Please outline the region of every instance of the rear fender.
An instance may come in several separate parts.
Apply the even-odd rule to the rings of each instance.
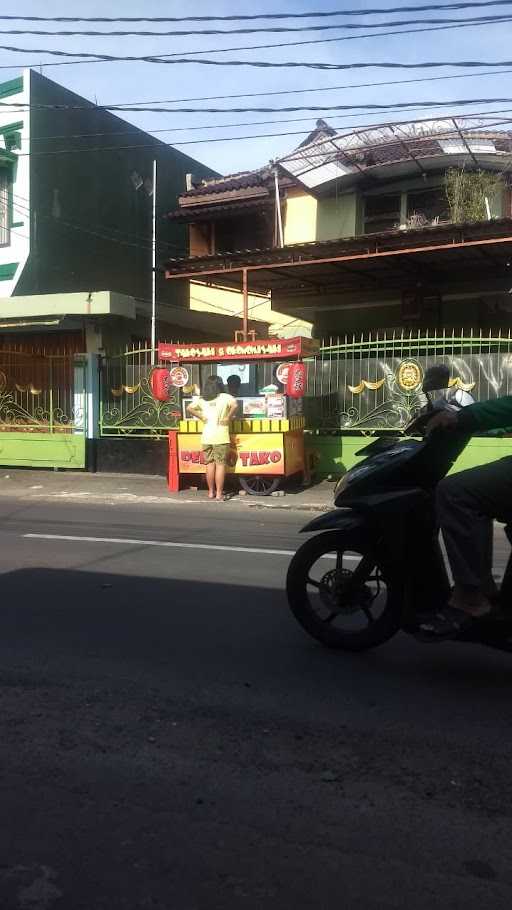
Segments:
[[[363,517],[355,512],[351,509],[336,509],[317,517],[302,528],[300,533],[308,533],[317,531],[334,530],[351,530],[365,527],[367,523]]]

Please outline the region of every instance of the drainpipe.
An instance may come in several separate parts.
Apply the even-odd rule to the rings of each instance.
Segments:
[[[274,169],[275,193],[275,200],[277,221],[279,240],[279,244],[281,248],[284,247],[284,240],[282,218],[280,194],[279,188],[278,173],[277,168]]]

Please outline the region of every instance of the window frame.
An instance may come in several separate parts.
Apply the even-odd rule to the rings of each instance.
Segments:
[[[13,180],[12,167],[7,163],[0,161],[0,212],[5,204],[5,223],[0,222],[0,249],[8,248],[11,244],[11,233],[13,218]],[[5,187],[2,186],[2,178],[5,178]]]
[[[363,234],[380,233],[386,230],[392,231],[398,229],[393,226],[386,229],[382,229],[372,230],[370,225],[393,220],[394,223],[400,224],[402,211],[402,198],[403,194],[400,192],[384,192],[381,194],[371,194],[364,196],[363,201],[362,222]],[[388,214],[384,212],[380,214],[367,216],[366,212],[368,202],[372,200],[381,200],[386,198],[395,198],[398,202],[398,206],[396,210],[390,210]]]

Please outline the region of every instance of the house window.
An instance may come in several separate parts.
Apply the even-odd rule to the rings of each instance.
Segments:
[[[273,223],[272,212],[264,212],[256,212],[243,216],[223,219],[215,222],[215,251],[220,253],[225,252],[231,252],[250,249],[265,249],[273,246]]]
[[[9,194],[9,175],[8,171],[0,169],[0,246],[4,246],[10,244],[10,217]]]
[[[407,215],[408,219],[414,218],[418,220],[418,226],[421,226],[420,222],[426,224],[448,221],[450,217],[447,199],[444,189],[440,187],[433,189],[407,193]]]
[[[364,219],[363,230],[365,234],[374,233],[396,229],[400,226],[401,210],[401,194],[392,194],[394,195],[366,196],[364,204]]]

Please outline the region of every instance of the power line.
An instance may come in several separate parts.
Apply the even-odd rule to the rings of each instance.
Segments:
[[[179,57],[178,53],[161,55],[130,55],[122,56],[94,53],[67,51],[44,48],[22,48],[15,46],[0,45],[0,49],[13,53],[35,53],[67,58],[71,57],[80,58],[72,63],[86,61],[95,62],[143,62],[155,64],[179,64],[194,63],[213,66],[250,66],[264,68],[302,67],[325,70],[336,70],[354,68],[362,65],[346,64],[334,64],[290,61],[286,62],[255,61],[249,60],[230,60],[190,59],[208,53],[212,53],[253,50],[259,49],[270,50],[277,48],[286,48],[317,44],[322,44],[354,40],[358,39],[423,33],[500,24],[511,21],[512,17],[508,16],[491,22],[487,21],[461,22],[455,25],[435,26],[418,29],[408,29],[368,34],[351,35],[326,39],[318,39],[296,42],[285,42],[263,45],[241,46],[226,48],[214,48],[197,51],[180,51],[179,53],[187,53],[190,57]],[[402,67],[419,67],[425,64],[401,64]],[[380,66],[374,63],[366,63],[365,66]],[[54,65],[45,63],[35,65]],[[492,65],[486,62],[486,66]]]
[[[198,131],[268,125],[286,123],[311,122],[311,116],[295,118],[282,118],[270,120],[247,121],[234,123],[176,127],[149,130],[148,135],[189,131]],[[21,141],[30,143],[77,139],[87,139],[122,136],[139,134],[143,131],[134,125],[131,129],[110,131],[62,134],[56,134],[45,136],[33,136],[21,137]],[[483,99],[479,101],[473,99],[454,102],[432,102],[424,101],[410,102],[409,110],[414,111],[421,109],[435,109],[444,104],[493,103],[500,101],[512,101],[512,99]],[[383,105],[387,113],[402,110],[406,103],[398,104]],[[354,113],[339,115],[338,120],[350,119],[359,116],[359,105],[354,105]],[[336,110],[336,108],[303,108],[303,110],[324,111]],[[296,110],[295,109],[283,109],[270,109],[271,110]],[[500,71],[500,73],[512,73],[511,71]],[[228,108],[221,111],[228,112]]]
[[[229,100],[243,98],[304,94],[345,90],[371,87],[371,88],[413,84],[427,82],[444,81],[510,74],[511,70],[491,70],[482,72],[455,74],[447,74],[436,76],[417,77],[412,79],[392,80],[332,86],[302,88],[298,89],[230,94],[225,95],[203,96],[140,102],[126,102],[109,105],[94,105],[72,106],[71,109],[90,110],[115,110],[119,112],[130,110],[144,112],[147,105],[173,104],[217,100]],[[28,103],[16,102],[2,102],[1,106],[31,109],[35,106]],[[70,109],[70,106],[52,105],[37,105],[38,109]],[[178,109],[173,108],[168,112],[173,112]],[[222,111],[229,112],[229,107]],[[151,130],[153,134],[159,130]],[[158,107],[157,112],[163,109]]]
[[[157,22],[161,23],[174,22],[249,21],[264,19],[274,20],[283,19],[326,18],[326,17],[379,15],[393,13],[476,8],[482,8],[503,5],[510,5],[510,0],[485,0],[478,2],[458,2],[447,4],[428,4],[420,6],[404,6],[382,9],[378,8],[320,11],[242,14],[223,16],[152,17],[148,16],[128,17],[53,16],[13,15],[0,15],[0,20],[9,21],[54,22],[100,22],[105,23],[126,22]]]
[[[218,129],[238,128],[249,126],[275,125],[283,123],[290,123],[311,122],[311,116],[306,117],[288,118],[221,124],[179,127],[151,130],[148,135],[166,133],[213,130]],[[126,130],[106,132],[86,133],[23,137],[21,141],[32,143],[58,140],[87,139],[133,135],[142,131],[135,126],[132,130]],[[438,107],[439,103],[417,102],[407,110],[415,111],[419,109],[434,109]],[[386,113],[402,110],[403,106],[385,106]],[[359,111],[350,114],[342,115],[338,118],[343,120],[360,116]],[[511,102],[512,99],[504,99]]]
[[[89,153],[131,151],[145,149],[157,150],[156,141],[152,143],[121,146],[100,146],[85,148],[59,149],[55,150],[22,152],[17,153],[17,158],[26,157],[59,156],[67,154],[84,154]],[[228,137],[215,137],[204,139],[197,139],[167,143],[158,143],[163,147],[186,146],[200,144],[209,144],[217,142],[229,142],[256,139],[289,136],[304,136],[304,130],[297,130],[293,131],[285,131]],[[460,115],[451,113],[446,115],[447,119],[463,117],[467,119],[476,118],[482,119],[494,115],[510,111],[511,109],[493,111],[466,113]],[[380,126],[401,125],[411,121],[400,121],[382,124],[367,124],[360,129],[376,129]],[[503,123],[509,123],[511,118],[507,118]],[[428,140],[436,137],[428,136]],[[424,119],[431,120],[432,116]],[[417,136],[414,141],[419,141]],[[356,129],[355,125],[352,130]],[[285,156],[290,160],[289,156]]]
[[[214,35],[219,36],[244,35],[269,33],[273,34],[288,33],[296,33],[341,30],[358,30],[366,28],[386,28],[425,24],[438,24],[487,23],[499,22],[504,19],[504,14],[493,16],[473,17],[469,19],[434,18],[395,20],[385,22],[369,23],[335,23],[316,25],[248,27],[233,29],[205,29],[160,31],[138,30],[112,30],[108,31],[92,30],[63,30],[55,31],[27,29],[0,29],[0,34],[7,35],[27,35],[51,37],[102,37],[106,38],[117,37],[194,37]]]
[[[115,106],[87,107],[77,107],[70,105],[26,105],[32,109],[55,110],[119,111],[130,112],[177,113],[290,113],[304,111],[319,112],[349,110],[386,110],[390,108],[398,109],[418,106],[433,107],[446,107],[454,105],[510,103],[512,98],[492,97],[449,100],[444,101],[421,99],[404,102],[344,104],[340,105],[268,107],[204,108],[133,107],[126,105],[121,109]],[[257,125],[266,121],[257,121],[252,123],[221,124],[209,126],[201,126],[177,127],[176,131],[199,129],[207,129],[253,125]],[[116,132],[106,132],[95,135],[116,135]],[[0,106],[13,106],[8,102],[0,102]],[[40,139],[61,137],[39,137]],[[134,128],[133,132],[141,130]],[[92,134],[80,134],[86,136]],[[19,106],[23,107],[22,101]]]
[[[151,242],[151,238],[148,234],[147,241],[144,237],[138,238],[135,242],[124,238],[132,237],[137,238],[137,233],[124,232],[117,228],[98,225],[99,230],[94,230],[94,227],[89,227],[76,221],[71,221],[56,217],[50,214],[38,211],[38,216],[43,218],[65,226],[99,238],[105,240],[118,243],[122,245],[143,249],[150,252],[152,248]],[[157,247],[165,247],[181,252],[185,250],[184,244],[180,245],[158,238],[157,243]],[[30,208],[25,204],[13,201],[13,208],[24,217],[29,217],[30,213]],[[20,199],[28,202],[28,200],[24,197],[13,194],[13,200]],[[108,231],[118,233],[125,234],[125,237],[117,237]]]
[[[426,82],[443,81],[510,74],[511,70],[492,70],[476,73],[449,74],[400,80],[387,80],[383,81],[313,88],[232,94],[217,96],[209,96],[142,102],[126,102],[111,106],[105,105],[103,109],[121,112],[129,106],[135,112],[139,110],[144,111],[144,105],[159,104],[173,104],[214,100],[228,100],[253,97],[264,97],[336,91],[371,87],[371,88],[413,84]],[[171,108],[169,112],[174,112],[176,108]]]
[[[399,85],[447,80],[481,77],[490,75],[494,76],[504,74],[510,74],[510,70],[497,71],[491,70],[485,72],[477,73],[449,74],[438,76],[419,77],[414,79],[392,80],[355,84],[348,84],[335,86],[313,87],[272,91],[233,94],[183,98],[184,99],[166,99],[159,101],[133,102],[132,105],[165,104],[171,104],[216,100],[229,100],[241,98],[317,93],[360,88]],[[123,111],[124,103],[113,105],[119,111]],[[134,106],[134,110],[140,109]]]

